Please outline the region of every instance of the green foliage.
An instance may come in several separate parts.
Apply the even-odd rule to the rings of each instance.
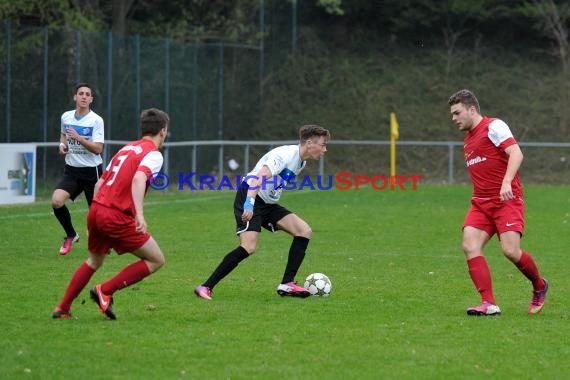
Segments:
[[[463,379],[480,377],[530,379],[538,373],[545,379],[570,377],[569,350],[563,337],[570,333],[568,318],[570,280],[566,273],[570,198],[566,187],[531,187],[527,189],[527,230],[522,244],[533,254],[544,276],[550,280],[551,290],[544,312],[535,319],[525,314],[531,295],[530,283],[501,254],[495,237],[485,250],[493,275],[495,295],[504,315],[493,318],[468,318],[464,310],[480,301],[469,278],[461,246],[460,227],[469,204],[470,188],[420,185],[417,191],[286,191],[282,204],[298,213],[311,224],[314,234],[297,280],[317,270],[328,274],[334,285],[330,298],[289,299],[276,296],[275,289],[284,269],[290,238],[283,234],[261,233],[258,251],[218,285],[211,302],[198,299],[191,292],[238,242],[233,233],[232,193],[207,192],[169,194],[150,193],[145,213],[150,229],[166,255],[167,265],[149,278],[115,294],[116,322],[107,321],[88,297],[88,288],[109,278],[135,258],[112,254],[73,305],[74,320],[52,320],[50,316],[75,268],[85,260],[85,200],[69,206],[82,238],[68,257],[57,256],[61,231],[47,203],[2,208],[0,215],[0,296],[3,301],[0,341],[3,379],[37,378],[134,379],[271,379],[275,378],[370,379]]]
[[[317,3],[320,6],[328,13],[331,14],[341,16],[345,14],[344,10],[342,8],[342,0],[318,0]]]
[[[336,139],[388,139],[387,121],[390,112],[396,112],[401,125],[400,138],[406,140],[456,140],[462,137],[451,126],[447,104],[447,96],[461,88],[471,88],[479,97],[484,113],[504,118],[522,141],[558,141],[566,139],[555,128],[557,115],[551,107],[557,102],[558,75],[551,58],[527,52],[523,55],[509,51],[500,51],[494,48],[460,49],[455,53],[451,72],[446,74],[446,54],[443,49],[423,48],[409,49],[390,44],[384,44],[367,53],[356,54],[350,50],[333,49],[306,34],[297,51],[268,82],[263,119],[257,134],[262,138],[291,136],[291,128],[303,122],[312,121],[324,123],[333,130]],[[268,130],[267,125],[275,126]]]
[[[36,25],[47,26],[51,28],[57,28],[66,27],[74,29],[91,30],[96,30],[100,28],[101,21],[81,8],[81,3],[68,0],[2,0],[0,3],[0,20],[10,20],[17,24]]]

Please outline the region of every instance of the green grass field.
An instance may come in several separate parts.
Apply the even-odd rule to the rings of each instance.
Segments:
[[[213,302],[195,298],[192,289],[206,278],[226,253],[237,245],[232,214],[233,192],[204,192],[168,194],[150,193],[145,211],[150,230],[167,256],[167,266],[144,281],[115,294],[116,321],[106,321],[88,295],[88,288],[110,277],[135,257],[111,255],[73,305],[74,320],[51,320],[51,315],[76,267],[86,258],[85,201],[69,205],[82,238],[68,257],[57,256],[62,234],[48,202],[0,208],[0,294],[2,302],[0,345],[1,379],[462,379],[488,377],[493,379],[570,378],[570,347],[566,340],[570,333],[570,280],[568,274],[570,195],[568,188],[528,186],[526,190],[527,230],[522,246],[533,254],[544,276],[550,280],[551,291],[543,314],[531,318],[525,313],[531,296],[531,284],[501,254],[495,237],[486,252],[493,274],[496,299],[504,314],[493,318],[466,317],[465,309],[480,302],[470,280],[461,248],[461,224],[469,202],[470,188],[465,186],[419,186],[418,191],[296,191],[284,193],[282,202],[310,223],[315,233],[297,280],[301,282],[311,272],[325,272],[334,283],[330,298],[291,299],[278,297],[275,291],[284,270],[290,239],[286,234],[261,233],[258,251],[216,287]]]

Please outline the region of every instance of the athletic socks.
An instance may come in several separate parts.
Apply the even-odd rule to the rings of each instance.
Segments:
[[[223,259],[219,265],[203,285],[211,289],[218,283],[234,269],[238,266],[238,264],[249,256],[248,252],[242,246],[238,246],[238,247],[227,254]]]
[[[477,290],[481,294],[482,302],[488,302],[495,305],[495,301],[493,292],[492,287],[492,280],[490,270],[484,256],[477,256],[467,261],[470,276]]]
[[[126,267],[111,279],[101,284],[101,292],[108,296],[112,296],[117,291],[141,281],[151,273],[145,261],[144,260],[140,260]]]
[[[69,283],[63,298],[59,305],[60,310],[69,311],[71,307],[73,301],[80,293],[88,283],[95,272],[85,261],[77,269],[71,279]]]
[[[72,224],[71,220],[71,216],[69,211],[65,204],[60,208],[53,208],[54,214],[64,229],[67,237],[76,237],[76,232]]]
[[[515,265],[532,283],[534,291],[540,291],[544,290],[545,285],[543,279],[540,275],[539,271],[535,262],[531,255],[527,252],[523,251],[520,259]]]
[[[288,259],[285,271],[283,276],[282,283],[283,284],[294,281],[294,279],[304,259],[306,250],[310,240],[308,238],[297,236],[295,236],[292,242],[289,252]]]
[[[243,247],[239,246],[224,257],[222,261],[209,278],[202,285],[211,289],[239,265],[238,264],[249,256],[247,252]],[[302,237],[294,237],[289,252],[288,260],[282,283],[287,283],[293,281],[301,264],[302,264],[309,241],[309,239]]]

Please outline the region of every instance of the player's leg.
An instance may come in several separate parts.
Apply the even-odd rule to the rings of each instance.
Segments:
[[[293,236],[293,240],[290,247],[286,266],[281,283],[278,288],[277,293],[283,296],[287,295],[291,296],[306,297],[310,295],[307,289],[299,286],[295,283],[295,277],[304,259],[309,242],[312,235],[312,231],[308,223],[293,213],[288,213],[276,222],[277,228],[286,232]]]
[[[524,203],[522,199],[514,199],[507,202],[502,202],[500,207],[496,213],[496,223],[501,243],[501,248],[504,254],[529,280],[532,284],[533,288],[532,297],[528,310],[528,314],[538,314],[542,311],[548,289],[548,281],[543,278],[540,273],[537,264],[531,255],[521,249],[520,244],[525,225],[524,214]]]
[[[212,299],[212,290],[217,284],[237,267],[239,263],[247,258],[255,252],[259,235],[259,232],[255,231],[245,231],[239,234],[240,245],[228,253],[226,255],[207,280],[195,289],[195,293],[200,297],[206,299]]]
[[[127,266],[112,278],[105,282],[97,285],[90,291],[91,297],[99,306],[102,312],[106,315],[108,319],[115,320],[116,316],[113,309],[113,296],[115,292],[137,283],[141,281],[162,267],[166,261],[160,248],[154,239],[150,235],[148,239],[140,248],[133,250],[132,254],[141,259]],[[117,248],[119,253],[123,253],[123,248]]]
[[[243,205],[245,201],[247,192],[247,186],[242,186],[237,190],[233,206],[236,225],[236,233],[239,237],[240,245],[225,255],[225,256],[206,281],[195,288],[194,292],[198,297],[209,300],[212,300],[212,290],[217,284],[237,267],[239,263],[247,258],[255,252],[263,218],[263,208],[259,202],[254,209],[254,213],[251,219],[247,222],[243,222],[241,218],[243,211]]]
[[[75,178],[74,178],[70,168],[66,166],[63,177],[58,184],[52,196],[52,206],[54,214],[65,231],[65,235],[64,242],[60,249],[59,254],[61,255],[65,255],[69,253],[73,244],[79,240],[79,236],[76,232],[73,226],[69,210],[66,205],[66,201],[69,199],[74,199],[80,193],[81,189]]]
[[[55,319],[71,318],[71,307],[74,300],[81,292],[89,282],[93,275],[104,262],[106,255],[104,254],[98,254],[90,253],[88,259],[78,267],[72,277],[60,302],[53,312],[52,317]]]
[[[158,270],[165,264],[165,258],[163,253],[155,240],[151,236],[142,247],[131,252],[141,260],[127,266],[111,279],[101,284],[101,288],[104,294],[111,296],[117,291],[137,283]]]
[[[548,281],[541,276],[537,265],[533,257],[527,252],[523,251],[520,247],[520,233],[516,231],[507,231],[500,234],[502,252],[520,271],[526,277],[531,281],[533,288],[532,296],[528,311],[529,314],[538,314],[542,311],[545,301],[548,288]]]
[[[95,185],[101,176],[102,174],[102,165],[91,168],[86,168],[82,182],[82,189],[85,195],[86,201],[89,207],[91,205],[94,195],[94,189]]]
[[[66,290],[64,297],[58,306],[54,311],[53,318],[67,318],[71,316],[70,310],[73,301],[88,283],[93,275],[103,263],[111,247],[109,239],[103,231],[99,228],[101,224],[106,225],[106,220],[100,221],[100,213],[106,210],[96,207],[90,209],[87,218],[89,255],[87,261],[80,265],[74,274]]]
[[[491,237],[487,231],[470,226],[465,226],[463,232],[463,240],[462,244],[463,250],[466,256],[469,274],[476,289],[479,293],[482,301],[481,305],[466,309],[468,315],[495,315],[500,314],[500,310],[496,304],[494,297],[492,285],[492,278],[491,273],[483,252],[485,246]]]

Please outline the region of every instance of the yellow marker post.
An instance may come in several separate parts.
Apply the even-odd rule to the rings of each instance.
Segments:
[[[391,145],[390,153],[391,165],[390,174],[392,178],[396,175],[396,147],[395,142],[399,137],[399,125],[394,112],[390,112],[390,128],[391,142],[390,147]]]

